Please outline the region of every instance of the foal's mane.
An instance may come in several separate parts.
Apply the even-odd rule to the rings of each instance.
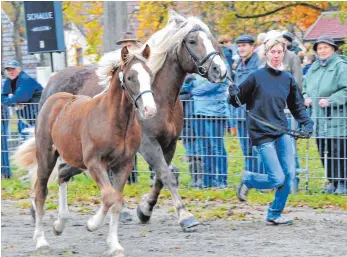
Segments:
[[[127,58],[126,63],[130,62],[135,57],[144,60],[141,53],[147,43],[150,47],[151,53],[149,59],[144,61],[151,70],[154,76],[162,67],[166,59],[167,53],[176,46],[182,43],[182,41],[187,34],[194,28],[199,28],[207,34],[212,36],[208,26],[197,17],[188,17],[187,19],[179,15],[175,11],[170,11],[167,25],[163,28],[152,35],[144,45],[138,50],[130,52]],[[122,65],[121,55],[121,51],[119,48],[118,50],[111,52],[105,54],[98,63],[99,67],[96,72],[99,78],[99,85],[105,88],[102,93],[107,91],[112,75],[111,73],[113,69]]]
[[[129,62],[135,58],[139,59],[146,63],[149,61],[143,57],[142,54],[142,49],[133,51],[129,51],[124,61],[124,63],[121,57],[121,53],[122,49],[118,49],[118,50],[107,53],[100,59],[96,73],[99,78],[99,85],[103,87],[104,89],[103,93],[104,92],[109,88],[111,79],[112,79],[113,73],[112,71],[122,66],[126,66]]]

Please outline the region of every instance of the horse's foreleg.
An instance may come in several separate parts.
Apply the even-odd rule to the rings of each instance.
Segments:
[[[139,218],[142,222],[147,222],[150,218],[153,209],[156,203],[161,190],[164,184],[168,190],[170,190],[173,202],[176,212],[178,216],[178,221],[180,225],[184,228],[189,228],[197,225],[200,223],[194,219],[192,214],[186,210],[185,205],[182,199],[180,198],[177,187],[177,182],[174,174],[169,170],[168,164],[171,160],[173,156],[167,156],[174,153],[174,146],[172,151],[164,157],[164,154],[160,146],[157,141],[153,140],[148,140],[147,138],[143,138],[143,139],[140,151],[141,154],[145,159],[148,163],[156,172],[155,181],[153,185],[152,190],[149,194],[144,195],[137,209],[137,214]]]
[[[48,191],[47,186],[48,180],[53,169],[56,161],[57,157],[55,153],[52,149],[48,148],[49,150],[45,149],[41,146],[37,149],[38,163],[37,179],[35,183],[35,197],[34,201],[35,205],[35,229],[33,238],[36,243],[36,249],[44,248],[45,247],[49,247],[49,245],[45,238],[43,227],[44,206]]]
[[[116,191],[112,186],[108,176],[106,167],[100,162],[91,161],[87,167],[92,177],[96,182],[101,192],[102,198],[102,203],[100,208],[95,215],[90,218],[87,223],[87,231],[94,231],[100,227],[103,222],[108,211],[111,206],[119,201]]]
[[[109,254],[112,256],[118,256],[116,257],[124,256],[124,248],[120,245],[118,237],[118,228],[120,213],[122,209],[123,192],[124,186],[130,173],[131,173],[133,165],[133,161],[129,161],[122,169],[117,170],[113,170],[112,183],[114,188],[118,195],[120,201],[111,206],[111,217],[110,221],[108,237],[107,238],[107,242],[110,248]]]

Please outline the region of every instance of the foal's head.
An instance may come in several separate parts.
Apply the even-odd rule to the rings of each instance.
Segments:
[[[121,53],[121,57],[123,65],[121,65],[118,75],[121,85],[130,100],[140,114],[143,119],[147,119],[151,118],[155,115],[157,110],[156,105],[154,101],[153,94],[151,89],[151,85],[153,81],[153,75],[150,69],[146,64],[146,60],[148,60],[150,53],[150,49],[148,45],[146,45],[143,51],[139,54],[135,54],[129,53],[127,47],[123,47]]]

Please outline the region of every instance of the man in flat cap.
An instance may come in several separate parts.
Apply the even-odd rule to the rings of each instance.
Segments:
[[[252,72],[258,69],[260,65],[260,61],[258,55],[254,52],[255,46],[255,41],[253,37],[248,35],[242,35],[237,38],[236,42],[238,50],[238,53],[241,59],[238,62],[235,71],[235,75],[234,82],[237,87],[248,77],[248,75]],[[240,138],[240,143],[242,151],[245,157],[245,170],[251,170],[254,172],[259,172],[261,168],[259,166],[261,165],[257,161],[257,154],[252,148],[251,142],[248,138],[248,134],[246,124],[246,120],[245,113],[239,108],[234,111],[235,118],[237,119],[237,126],[238,134]]]

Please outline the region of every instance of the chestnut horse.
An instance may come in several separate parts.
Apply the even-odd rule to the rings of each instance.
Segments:
[[[178,193],[176,180],[169,167],[175,152],[177,141],[181,133],[183,125],[183,111],[179,96],[179,92],[187,73],[198,73],[213,83],[224,79],[227,72],[226,66],[220,55],[220,50],[207,25],[197,18],[193,17],[185,18],[172,11],[169,16],[167,25],[150,37],[147,43],[151,48],[151,55],[148,64],[155,76],[152,88],[157,106],[160,111],[152,120],[141,120],[142,138],[140,153],[156,173],[155,180],[151,192],[143,196],[137,210],[138,217],[143,223],[149,220],[163,185],[170,191],[179,222],[183,229],[192,227],[199,224],[197,220],[193,218],[192,214],[186,210],[185,206]],[[93,67],[70,67],[51,77],[42,95],[40,105],[44,103],[49,96],[57,92],[66,92],[91,96],[100,93],[102,88],[91,87],[97,80],[97,76]],[[66,182],[73,176],[82,172],[80,169],[64,164],[59,167],[58,180],[59,184]]]
[[[124,256],[124,250],[118,241],[118,221],[123,199],[122,193],[124,186],[133,166],[134,157],[140,146],[141,140],[141,129],[135,115],[136,108],[144,120],[151,118],[156,114],[156,107],[151,89],[152,73],[146,64],[150,50],[147,44],[142,53],[129,53],[126,47],[116,53],[114,62],[109,62],[108,67],[100,67],[99,73],[107,87],[98,95],[92,98],[68,93],[58,93],[51,96],[42,107],[38,116],[35,129],[36,153],[38,166],[35,187],[35,198],[36,224],[34,236],[36,243],[36,249],[48,246],[43,229],[43,209],[47,194],[47,183],[58,157],[61,156],[65,162],[72,166],[88,170],[100,189],[102,197],[102,203],[98,212],[88,220],[87,227],[88,231],[94,231],[101,225],[110,208],[111,214],[110,228],[107,240],[110,247],[109,253],[113,256]],[[66,192],[66,182],[59,189],[59,218],[53,223],[53,229],[56,234],[60,234],[64,230],[68,212]],[[113,180],[111,184],[108,173],[111,169],[113,173]],[[108,75],[110,70],[113,76]]]

